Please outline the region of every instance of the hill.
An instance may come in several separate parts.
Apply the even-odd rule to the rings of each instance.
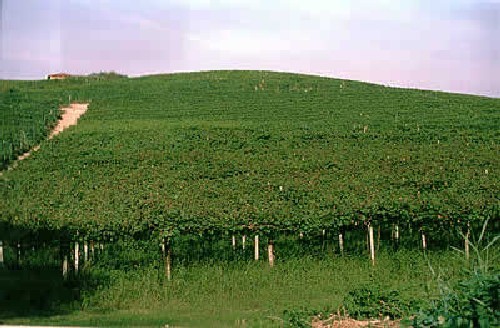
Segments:
[[[5,171],[0,179],[1,197],[0,202],[1,220],[11,228],[78,230],[90,234],[106,231],[119,234],[149,235],[151,231],[166,234],[212,231],[264,230],[307,231],[324,228],[336,228],[364,222],[407,222],[417,226],[461,224],[499,217],[498,182],[499,153],[500,99],[426,91],[390,88],[379,85],[313,76],[259,71],[212,71],[208,72],[159,75],[130,79],[99,80],[39,81],[37,87],[51,91],[35,93],[31,84],[26,83],[18,88],[32,111],[36,109],[54,110],[54,99],[64,103],[70,94],[75,99],[91,101],[89,109],[78,124],[49,141],[42,141],[40,150],[12,171]],[[45,120],[39,127],[49,127],[54,120]]]

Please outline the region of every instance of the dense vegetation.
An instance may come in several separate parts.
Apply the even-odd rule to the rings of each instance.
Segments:
[[[55,123],[59,114],[58,108],[62,101],[56,97],[47,95],[46,90],[47,85],[42,83],[34,82],[24,82],[0,81],[0,138],[1,142],[0,149],[0,169],[6,169],[8,164],[18,156],[32,148],[48,135],[48,132]]]
[[[483,322],[489,320],[492,325],[499,320],[498,304],[499,276],[498,246],[490,249],[490,260],[479,262],[485,269],[478,270],[476,255],[468,261],[456,251],[432,251],[425,253],[411,246],[394,252],[385,247],[378,253],[377,266],[372,266],[365,255],[356,257],[354,249],[341,256],[331,237],[321,246],[320,238],[305,238],[299,243],[287,243],[283,240],[277,240],[277,256],[279,260],[273,268],[263,261],[251,261],[251,247],[233,249],[228,241],[205,238],[205,247],[201,249],[188,240],[182,245],[176,244],[177,255],[174,262],[174,279],[169,281],[165,278],[155,245],[142,241],[125,240],[109,244],[80,269],[80,274],[63,282],[58,261],[50,253],[58,253],[58,247],[33,250],[29,248],[23,252],[23,269],[0,270],[0,323],[96,326],[109,326],[114,325],[163,327],[167,324],[175,326],[192,327],[309,327],[314,315],[324,319],[331,313],[347,313],[358,319],[388,317],[399,319],[416,314],[413,327],[462,327],[453,323],[461,317],[463,321],[477,313]],[[15,266],[15,249],[8,247],[5,261]],[[353,238],[345,241],[349,246],[357,241]],[[436,321],[448,321],[448,325],[437,325]]]
[[[491,243],[500,228],[498,190],[500,100],[428,91],[398,89],[364,83],[302,75],[252,71],[221,71],[153,76],[132,79],[105,73],[64,80],[28,82],[0,81],[3,169],[0,178],[0,240],[4,248],[5,270],[0,270],[0,321],[94,325],[113,324],[205,326],[308,326],[314,315],[332,313],[344,305],[352,316],[373,317],[384,315],[399,318],[414,314],[415,328],[444,319],[453,325],[458,320],[497,320],[495,297],[498,286],[498,246]],[[77,125],[49,140],[45,139],[59,112],[58,107],[73,101],[89,101],[90,108]],[[446,250],[449,246],[464,247],[464,236],[459,233],[469,222],[472,230],[488,218],[491,225],[476,244],[490,249],[479,253],[471,242],[471,258]],[[261,233],[260,251],[265,259],[268,240],[274,240],[276,260],[274,268],[253,259],[253,233]],[[172,247],[173,280],[167,280],[158,237],[168,236]],[[366,223],[376,223],[377,264],[373,266],[367,259]],[[16,156],[39,142],[42,148],[12,170],[4,169]],[[63,258],[70,259],[70,274],[65,281],[60,271]],[[422,229],[430,241],[424,254],[416,246],[422,244]],[[76,272],[74,260],[78,240],[80,247],[80,272]],[[392,233],[392,224],[398,224],[401,234],[397,239]],[[92,254],[87,262],[82,245]],[[24,130],[27,142],[18,141]],[[343,249],[337,232],[343,232]],[[240,235],[246,235],[246,249]]]
[[[42,149],[18,168],[1,177],[2,196],[0,202],[2,220],[25,227],[71,228],[90,233],[106,230],[118,233],[148,234],[151,230],[167,234],[221,230],[307,231],[350,225],[357,221],[390,222],[411,222],[419,227],[434,223],[447,225],[498,217],[498,135],[500,100],[427,91],[398,89],[364,83],[302,75],[252,71],[218,71],[214,72],[162,75],[133,79],[82,79],[38,82],[37,88],[51,90],[52,99],[61,99],[61,93],[72,94],[74,98],[91,100],[90,108],[79,124],[53,140],[42,142]],[[19,98],[34,97],[30,84],[19,85]]]

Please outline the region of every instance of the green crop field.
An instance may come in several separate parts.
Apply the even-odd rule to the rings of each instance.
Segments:
[[[15,159],[19,155],[27,151],[40,142],[43,138],[47,136],[49,130],[55,123],[59,115],[58,107],[61,100],[46,94],[46,91],[41,84],[34,82],[24,82],[0,81],[0,137],[1,141],[0,156],[1,160],[0,169],[6,169],[8,163]]]
[[[375,226],[384,238],[395,225],[417,233],[414,249],[419,247],[418,233],[426,234],[432,243],[444,249],[464,244],[461,234],[488,221],[494,232],[499,229],[500,99],[429,91],[392,88],[374,84],[304,75],[258,71],[212,71],[116,79],[78,78],[60,81],[17,82],[0,80],[1,150],[3,173],[0,177],[0,239],[10,246],[61,240],[69,252],[69,241],[114,243],[118,240],[130,240],[132,244],[149,240],[149,254],[158,254],[158,243],[168,240],[178,257],[173,264],[180,281],[195,281],[206,268],[204,262],[195,268],[181,269],[182,253],[186,259],[192,258],[185,249],[209,237],[216,244],[235,235],[239,244],[243,235],[250,239],[258,233],[266,240],[276,240],[276,253],[285,252],[290,243],[278,243],[288,236],[333,236]],[[211,317],[216,322],[213,308],[200,306],[202,314],[191,313],[193,298],[220,293],[215,285],[253,287],[235,278],[207,278],[203,296],[186,287],[191,296],[183,295],[174,275],[172,296],[163,294],[169,287],[162,284],[158,290],[146,289],[154,300],[153,322],[177,322],[189,315]],[[298,298],[285,302],[285,290],[293,290],[320,307],[325,294],[320,287],[312,289],[317,295],[300,294],[307,283],[302,277],[295,287],[286,284],[281,287],[276,306],[253,305],[267,316],[274,316],[284,309],[301,305]],[[89,102],[89,109],[77,124],[50,140],[45,139],[59,114],[58,108],[72,101]],[[126,274],[115,273],[110,295],[118,299],[105,299],[104,294],[86,294],[87,307],[127,310],[126,316],[142,310],[126,302],[118,304],[120,286],[127,286]],[[333,277],[335,270],[327,260],[312,260],[306,256],[303,264],[314,267],[313,276],[323,270]],[[243,305],[227,316],[229,321],[247,316],[253,297],[239,293]],[[11,170],[6,169],[17,156],[39,143],[41,148]],[[161,300],[177,308],[172,314],[161,314]],[[331,306],[339,306],[347,289],[328,301]],[[414,275],[408,267],[399,267],[390,274]],[[422,298],[420,292],[404,291],[402,298]],[[462,276],[455,265],[447,262],[455,280]],[[160,266],[152,256],[142,270]],[[282,263],[281,274],[298,270]],[[411,266],[413,255],[401,260],[403,266]],[[155,279],[155,274],[147,271],[140,280]],[[426,259],[419,258],[419,273],[424,270]],[[147,297],[137,290],[131,300]],[[258,274],[253,267],[247,271],[254,280]],[[324,283],[334,292],[339,287],[332,283]],[[425,286],[425,276],[420,276],[417,285]],[[272,281],[277,273],[267,272],[265,276]],[[274,297],[261,289],[262,295],[254,298]],[[359,259],[350,259],[345,262],[355,266]],[[240,264],[233,272],[247,272]],[[15,262],[16,256],[13,249],[8,257]],[[217,258],[217,250],[211,249],[208,254]],[[379,268],[375,275],[383,276],[385,271]],[[328,243],[317,247],[327,251]],[[388,254],[383,263],[392,263]],[[243,256],[236,263],[250,259]],[[191,276],[189,270],[200,270]]]
[[[208,72],[116,80],[106,83],[83,83],[78,96],[91,98],[90,108],[79,124],[53,140],[42,143],[42,149],[2,179],[2,219],[14,225],[78,229],[90,233],[98,231],[143,232],[153,228],[164,231],[195,232],[216,229],[310,230],[351,224],[355,221],[410,221],[420,224],[477,220],[498,217],[498,190],[500,100],[427,91],[395,89],[370,84],[300,75],[262,72]]]

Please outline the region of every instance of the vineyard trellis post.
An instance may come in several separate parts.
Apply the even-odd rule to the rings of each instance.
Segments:
[[[64,280],[68,279],[69,269],[69,262],[70,246],[66,238],[61,238],[60,241],[59,248],[61,263],[62,275]]]
[[[325,251],[326,247],[326,230],[324,229],[322,229],[322,251]]]
[[[21,267],[22,263],[21,248],[21,241],[18,241],[17,246],[17,266],[20,267]]]
[[[470,241],[469,243],[470,231],[470,226],[468,222],[467,224],[467,228],[464,238],[464,248],[466,260],[469,260],[470,256],[470,251],[469,247]]]
[[[375,266],[375,252],[374,241],[374,237],[373,224],[369,223],[368,225],[368,229],[369,233],[368,232],[369,238],[370,257],[373,266],[374,264]]]
[[[270,238],[269,237],[268,244],[268,259],[270,267],[273,267],[274,265],[275,258],[274,251],[274,241]]]
[[[259,236],[257,233],[254,238],[254,260],[258,261],[259,259]]]
[[[234,234],[232,236],[232,245],[234,251],[236,248],[236,238]]]
[[[94,240],[90,240],[90,259],[93,261],[95,257],[95,253],[93,252],[95,252],[94,245]]]
[[[68,255],[66,254],[63,255],[62,267],[62,271],[63,279],[66,280],[68,276],[69,270],[69,266]]]
[[[340,254],[343,255],[344,251],[344,246],[343,233],[342,229],[340,230],[339,231],[339,236],[338,234],[339,240],[339,244]]]
[[[89,252],[88,241],[85,237],[83,246],[84,248],[84,263],[86,264],[88,262],[89,258]]]
[[[399,225],[397,224],[395,224],[394,227],[392,234],[393,235],[394,249],[397,251],[399,247],[400,233]]]
[[[77,274],[79,270],[79,242],[78,238],[77,238],[74,243],[74,268],[75,274]]]
[[[422,229],[421,233],[422,247],[424,251],[427,249],[427,242],[425,233]]]
[[[166,237],[163,238],[162,249],[163,257],[164,261],[164,265],[165,275],[168,281],[172,280],[171,279],[172,260],[171,257],[171,247],[170,240]]]
[[[244,252],[245,249],[246,239],[246,235],[243,235],[242,238],[242,248]]]
[[[0,240],[0,267],[1,269],[4,265],[4,253],[3,242],[4,241]]]

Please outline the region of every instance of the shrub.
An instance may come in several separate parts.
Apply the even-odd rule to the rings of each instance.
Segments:
[[[409,321],[413,327],[417,328],[438,327],[492,327],[500,322],[500,274],[491,270],[492,266],[489,261],[496,261],[489,257],[489,251],[499,239],[500,236],[496,236],[484,247],[481,246],[484,241],[485,232],[488,221],[485,221],[482,231],[476,243],[471,245],[474,256],[471,260],[471,268],[466,270],[466,278],[462,280],[456,285],[451,287],[438,277],[438,283],[440,287],[440,296],[437,300],[433,300],[428,308],[422,310],[412,317]],[[434,270],[430,267],[431,270],[434,274]]]
[[[391,319],[400,318],[413,311],[417,308],[418,304],[413,300],[406,300],[402,299],[400,293],[396,290],[386,290],[377,285],[368,285],[350,291],[348,295],[344,300],[344,305],[350,316],[359,319],[375,318],[380,319],[388,317]]]

